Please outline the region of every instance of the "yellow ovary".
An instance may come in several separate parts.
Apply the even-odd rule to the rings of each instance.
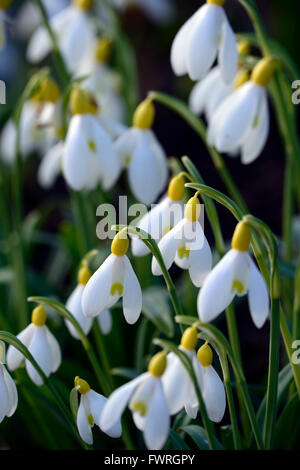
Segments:
[[[161,377],[163,374],[166,368],[167,363],[166,356],[166,351],[161,351],[153,356],[150,362],[148,367],[148,371],[154,376],[157,377]]]
[[[244,252],[248,251],[249,246],[251,238],[251,229],[249,225],[245,222],[244,221],[240,221],[237,225],[234,232],[232,239],[232,248],[239,251]]]
[[[126,234],[127,232],[125,228],[125,230],[123,229],[115,236],[112,242],[111,247],[111,252],[116,256],[120,257],[124,256],[127,252],[129,247],[129,240]]]
[[[182,175],[177,175],[171,179],[168,188],[168,196],[171,200],[175,202],[183,200],[185,188],[184,183],[184,179]]]
[[[85,267],[80,268],[78,272],[77,278],[78,284],[86,285],[92,274],[88,267],[84,266]]]
[[[197,357],[203,367],[207,367],[211,365],[213,360],[213,354],[212,350],[208,344],[207,342],[202,346],[200,347],[197,353]]]
[[[153,124],[155,116],[155,108],[153,104],[151,99],[147,98],[147,99],[140,103],[136,109],[133,118],[133,126],[143,130],[146,130],[151,128]]]
[[[37,326],[43,326],[45,325],[47,316],[46,311],[42,305],[37,306],[32,312],[32,316],[31,320],[34,325]]]
[[[198,338],[198,332],[196,328],[194,327],[188,327],[184,332],[181,339],[181,346],[186,349],[189,350],[194,350],[197,344]]]
[[[80,394],[83,395],[89,392],[90,391],[90,387],[88,383],[84,380],[77,376],[74,381],[74,384]]]
[[[273,77],[275,70],[276,64],[277,62],[275,58],[271,56],[262,59],[257,63],[252,72],[251,79],[253,82],[263,87],[265,87],[269,84]]]

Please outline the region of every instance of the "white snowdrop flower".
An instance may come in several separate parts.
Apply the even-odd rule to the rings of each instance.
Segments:
[[[75,386],[80,394],[80,402],[77,414],[77,425],[78,431],[83,441],[90,445],[93,445],[93,440],[92,427],[95,425],[99,427],[103,432],[103,430],[100,424],[103,409],[108,400],[104,396],[92,390],[86,381],[76,376],[75,381]],[[122,432],[122,428],[120,419],[114,422],[113,426],[105,430],[105,433],[112,438],[119,438]]]
[[[180,174],[171,179],[168,189],[168,194],[163,198],[159,204],[158,204],[143,216],[137,225],[137,227],[149,233],[157,242],[169,231],[182,220],[184,213],[184,205],[183,201],[185,188],[184,185],[184,177]],[[138,237],[132,237],[132,241],[131,245],[133,256],[143,256],[149,253],[150,251],[144,243]]]
[[[92,276],[84,288],[82,299],[82,303],[83,313],[88,317],[94,317],[112,306],[122,297],[123,301],[123,311],[126,321],[130,324],[136,323],[140,315],[142,307],[142,293],[140,285],[129,260],[126,254],[129,247],[129,241],[125,232],[121,231],[115,237],[111,246],[111,253],[104,262]]]
[[[112,328],[112,315],[110,310],[108,309],[103,310],[98,316],[96,320],[97,320],[100,330],[101,331],[103,335],[107,335],[111,332]]]
[[[89,12],[93,5],[93,0],[73,0],[72,4],[49,19],[50,24],[58,42],[59,47],[67,66],[68,70],[73,74],[79,65],[82,58],[89,50],[90,46],[94,41],[96,36]],[[39,26],[30,39],[27,50],[27,57],[30,62],[37,63],[44,59],[52,49],[52,43],[48,32],[45,26]]]
[[[6,39],[5,25],[6,19],[6,11],[10,6],[11,5],[13,0],[0,0],[0,50],[5,47]]]
[[[266,88],[273,76],[275,63],[273,57],[266,57],[258,62],[253,71],[251,76],[251,80],[241,86],[233,93],[225,99],[217,109],[210,122],[207,137],[209,144],[221,152],[227,152],[240,151],[242,163],[247,164],[255,160],[260,154],[267,140],[269,129],[269,115],[267,93]]]
[[[236,295],[242,296],[248,293],[248,298],[250,313],[254,323],[257,328],[261,328],[267,319],[269,312],[269,299],[267,287],[263,277],[248,253],[251,235],[251,230],[249,226],[246,222],[242,221],[237,224],[232,240],[232,248],[213,269],[206,279],[202,288],[199,293],[197,305],[199,318],[204,322],[210,322],[229,306]]]
[[[60,347],[57,341],[45,324],[47,315],[44,306],[40,305],[32,311],[32,323],[23,330],[17,337],[28,349],[31,354],[47,377],[48,376],[56,371],[59,367],[61,363],[61,354]],[[10,370],[14,370],[20,367],[24,360],[24,356],[17,349],[12,346],[9,346],[7,354],[7,365]],[[28,374],[31,379],[37,386],[41,386],[43,383],[42,379],[31,363],[25,358],[25,366]]]
[[[40,11],[37,5],[30,1],[25,1],[20,7],[17,13],[16,24],[17,32],[20,37],[25,39],[29,37],[38,26],[42,23],[42,19]],[[50,17],[57,14],[67,6],[69,0],[41,0],[46,10],[48,16]]]
[[[137,199],[144,204],[149,205],[155,201],[166,185],[168,175],[167,160],[165,153],[151,129],[155,115],[155,109],[151,99],[147,99],[138,106],[135,112],[133,120],[133,127],[126,131],[119,137],[115,143],[115,147],[120,158],[121,164],[125,167],[127,167],[129,184],[132,192]]]
[[[238,58],[237,46],[234,34],[227,19],[223,6],[226,0],[206,0],[206,4],[201,6],[187,22],[181,27],[174,39],[171,50],[171,63],[174,73],[179,76],[188,73],[192,80],[198,80],[204,77],[213,64],[218,54],[218,62],[222,75],[223,79],[226,83],[230,83],[236,74]]]
[[[89,91],[76,87],[71,92],[70,102],[73,115],[70,122],[63,150],[62,167],[63,174],[68,185],[75,190],[94,189],[100,181],[104,190],[110,189],[114,184],[119,176],[120,166],[111,138],[95,117],[98,111],[98,107]]]
[[[177,225],[162,238],[158,245],[164,260],[167,269],[170,269],[174,261],[181,269],[188,269],[192,282],[199,287],[202,285],[205,278],[211,269],[212,263],[212,256],[210,247],[205,236],[199,220],[201,210],[201,206],[197,194],[189,200],[186,206],[184,217]],[[155,257],[152,258],[152,273],[155,275],[162,275],[161,269]]]
[[[164,22],[169,21],[173,18],[174,14],[174,6],[172,0],[112,0],[113,3],[122,11],[127,8],[131,8],[135,6],[140,8],[155,22],[160,23]]]
[[[11,417],[14,413],[17,407],[18,402],[18,398],[17,389],[14,381],[9,374],[6,369],[5,365],[5,347],[4,343],[0,340],[0,423],[3,421],[4,417]]]
[[[119,420],[125,409],[127,404],[132,413],[134,422],[138,429],[142,431],[145,443],[148,449],[153,450],[160,450],[166,442],[168,436],[170,423],[170,417],[167,403],[165,398],[161,379],[166,367],[166,353],[163,351],[154,356],[150,362],[148,372],[144,373],[116,390],[111,394],[102,412],[100,423],[103,430],[109,429]]]

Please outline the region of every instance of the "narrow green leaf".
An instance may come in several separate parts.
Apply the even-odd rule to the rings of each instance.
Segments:
[[[166,289],[161,287],[153,286],[146,289],[143,293],[143,314],[155,325],[157,329],[168,337],[172,337],[174,334],[174,322],[173,324],[171,309],[168,300],[168,293]]]

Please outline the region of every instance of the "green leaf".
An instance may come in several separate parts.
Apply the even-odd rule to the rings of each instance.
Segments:
[[[181,430],[189,435],[199,449],[204,450],[209,450],[209,446],[206,433],[203,427],[196,425],[189,425],[181,427]]]
[[[300,425],[300,402],[299,397],[297,391],[289,400],[281,414],[277,422],[275,434],[274,445],[274,449],[290,449],[293,447],[293,443],[299,429]]]
[[[153,286],[146,289],[143,293],[143,307],[142,311],[146,318],[152,322],[160,332],[164,333],[166,336],[171,337],[174,335],[174,322],[173,324],[171,309],[168,300],[168,293],[166,289],[161,287]]]
[[[171,449],[169,448],[176,450],[190,450],[190,447],[186,444],[181,436],[177,432],[172,429],[170,429],[169,436],[166,446],[167,449]],[[171,447],[170,445],[171,443]]]
[[[110,371],[112,375],[121,377],[126,379],[131,380],[135,378],[139,375],[137,371],[135,369],[131,368],[121,367],[116,367],[118,368],[114,368]]]

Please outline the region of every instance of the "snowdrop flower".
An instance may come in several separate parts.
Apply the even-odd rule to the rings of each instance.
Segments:
[[[73,115],[70,122],[63,150],[62,167],[63,174],[68,185],[75,190],[94,189],[100,181],[104,190],[110,189],[114,184],[119,175],[120,167],[117,155],[110,137],[94,116],[98,113],[98,107],[91,94],[86,90],[76,86],[71,93],[70,102]]]
[[[59,46],[68,69],[71,73],[75,72],[81,61],[83,56],[88,53],[90,46],[95,41],[95,32],[90,18],[88,13],[93,6],[93,0],[73,0],[72,4],[55,15],[51,17],[49,21],[53,31],[57,39]],[[37,63],[44,59],[52,49],[52,43],[45,26],[39,26],[30,39],[27,50],[27,57],[30,62]]]
[[[174,39],[171,50],[171,63],[174,73],[179,76],[188,73],[192,80],[198,80],[204,77],[213,64],[218,54],[218,62],[222,75],[223,79],[226,83],[230,83],[233,79],[236,73],[238,58],[237,46],[234,34],[230,26],[223,8],[224,0],[206,0],[206,4],[200,7],[188,21],[181,27]]]
[[[47,377],[48,376],[56,371],[59,367],[61,363],[61,353],[59,344],[51,332],[50,332],[45,324],[47,315],[44,306],[40,305],[32,311],[32,323],[16,336],[28,349],[31,354]],[[14,370],[20,367],[24,360],[24,356],[15,348],[13,346],[9,346],[7,354],[7,365],[10,370]],[[28,374],[31,379],[37,386],[41,386],[43,383],[42,379],[39,374],[30,362],[26,358],[25,362],[25,366]]]
[[[160,450],[166,442],[168,435],[170,423],[170,418],[167,403],[164,395],[161,378],[166,368],[166,353],[163,351],[154,356],[150,362],[147,372],[142,374],[133,380],[114,391],[110,396],[103,410],[100,422],[101,428],[105,431],[116,424],[124,411],[127,404],[132,413],[135,424],[139,430],[143,431],[144,442],[149,450]]]
[[[133,127],[128,130],[115,142],[115,146],[123,166],[127,167],[129,183],[131,190],[136,198],[144,204],[149,205],[155,201],[166,185],[168,173],[167,166],[167,159],[164,151],[151,129],[155,115],[155,109],[151,99],[147,99],[138,106],[135,112],[133,120]]]
[[[174,261],[177,265],[183,269],[188,269],[192,281],[196,286],[200,287],[211,268],[212,262],[212,256],[210,248],[199,221],[201,210],[201,206],[197,194],[188,201],[185,209],[184,218],[170,231],[162,238],[158,245],[164,260],[167,269],[170,269]],[[152,273],[155,275],[162,275],[161,269],[155,257],[152,258]]]
[[[66,307],[70,312],[79,324],[86,335],[90,332],[93,323],[93,319],[88,317],[83,314],[82,307],[82,296],[85,286],[89,280],[91,278],[92,274],[88,267],[83,266],[79,269],[78,276],[78,284],[74,290],[69,297],[66,303]],[[103,334],[108,334],[111,330],[112,325],[111,314],[109,310],[102,311],[98,317],[99,326]],[[66,325],[70,333],[75,339],[80,339],[77,331],[70,321],[65,320]]]
[[[140,315],[142,307],[142,293],[140,285],[129,260],[126,254],[129,247],[129,241],[125,231],[121,231],[115,237],[111,245],[111,254],[93,275],[87,283],[83,291],[82,302],[83,313],[88,317],[92,317],[96,316],[105,310],[111,307],[122,297],[123,299],[123,310],[126,321],[130,324],[134,324],[138,319]]]
[[[93,442],[92,427],[95,425],[103,430],[100,424],[103,409],[108,400],[104,396],[92,390],[86,381],[76,376],[75,381],[75,387],[80,394],[80,402],[77,414],[77,423],[78,431],[83,441],[92,446]],[[105,433],[112,438],[116,438],[120,437],[122,432],[121,422],[120,419],[114,422],[114,425],[107,429]]]
[[[261,328],[267,319],[269,311],[269,299],[267,287],[263,277],[248,253],[251,236],[251,230],[249,226],[246,222],[242,221],[237,224],[232,240],[232,249],[224,256],[207,277],[202,288],[199,293],[198,298],[198,314],[201,321],[206,322],[210,322],[229,306],[236,295],[243,296],[248,292],[248,298],[250,313],[257,328]]]
[[[21,38],[25,39],[29,37],[38,26],[42,23],[42,19],[40,11],[36,4],[30,1],[26,1],[21,5],[17,13],[16,25],[17,31]],[[41,0],[46,10],[48,16],[50,17],[58,13],[62,10],[67,6],[68,2],[67,0]]]
[[[0,50],[5,47],[5,40],[6,42],[5,33],[5,27],[6,15],[5,11],[9,8],[12,3],[13,0],[0,0]]]
[[[168,189],[168,194],[161,201],[161,202],[143,216],[136,226],[150,234],[157,242],[183,218],[184,214],[184,206],[183,201],[185,188],[184,185],[184,177],[180,174],[171,179]],[[133,256],[143,256],[149,253],[150,251],[144,243],[136,237],[132,239],[131,245]]]
[[[11,417],[14,413],[17,407],[18,402],[18,398],[17,389],[14,381],[11,377],[7,371],[5,367],[5,347],[4,343],[0,340],[0,423],[3,421],[4,417]]]
[[[155,22],[159,23],[171,20],[174,15],[174,9],[171,0],[111,0],[120,10],[124,10],[129,7],[137,6],[144,10],[147,15]]]
[[[198,115],[205,113],[206,120],[209,122],[216,110],[224,100],[228,96],[236,89],[249,79],[248,71],[244,68],[242,63],[239,62],[239,67],[237,73],[234,78],[230,83],[226,83],[223,79],[220,67],[216,66],[210,70],[206,76],[195,84],[190,94],[189,101],[189,106],[194,113]],[[250,45],[248,41],[242,40],[238,42],[238,51],[240,56],[247,56],[250,51]]]
[[[271,57],[266,57],[258,62],[253,71],[251,76],[251,80],[243,85],[223,101],[210,121],[207,137],[209,144],[215,147],[219,152],[227,152],[240,151],[242,163],[247,164],[255,160],[261,152],[267,140],[269,129],[269,114],[266,88],[272,78],[274,71],[274,59]]]

